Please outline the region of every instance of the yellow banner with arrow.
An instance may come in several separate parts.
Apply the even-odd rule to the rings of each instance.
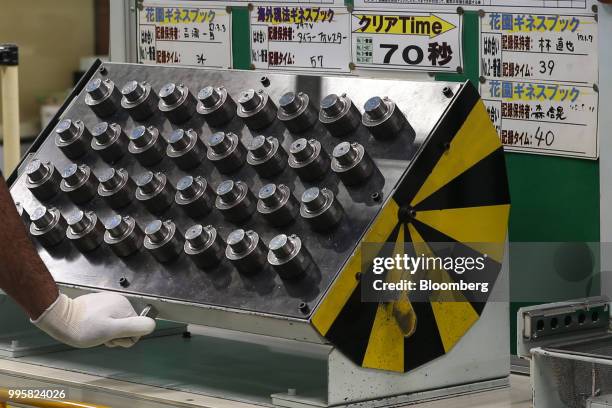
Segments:
[[[456,25],[442,18],[435,14],[423,15],[405,15],[357,14],[352,14],[358,21],[358,28],[352,32],[362,33],[381,34],[410,35],[426,36],[433,38],[457,28]]]

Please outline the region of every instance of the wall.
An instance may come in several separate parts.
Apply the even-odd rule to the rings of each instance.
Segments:
[[[609,39],[612,38],[612,5],[605,5],[601,4],[599,13],[600,17],[599,24],[601,46],[600,47],[600,105],[600,109],[599,126],[600,154],[600,200],[602,204],[600,210],[601,240],[603,248],[609,248],[612,241],[612,210],[611,206],[612,200],[612,184],[609,177],[612,173],[612,140],[611,136],[612,130],[612,77],[612,48],[609,43]],[[612,251],[602,251],[602,294],[612,296],[612,258]]]
[[[597,246],[585,246],[578,243],[596,243],[600,241],[600,220],[599,161],[514,153],[505,153],[512,204],[509,225],[510,255],[510,312],[512,353],[515,354],[516,314],[520,307],[536,304],[600,294],[599,269],[599,254]],[[478,16],[473,12],[467,12],[464,21],[464,59],[465,75],[437,75],[437,80],[470,80],[477,86],[479,71]],[[570,265],[559,265],[560,252],[566,252],[568,257],[580,260]],[[589,262],[581,262],[585,249]]]
[[[39,118],[39,100],[55,93],[65,91],[71,87],[73,80],[72,72],[79,69],[79,58],[94,54],[94,0],[68,0],[50,1],[28,0],[3,0],[0,4],[0,43],[17,43],[20,48],[20,112],[23,135],[30,136],[38,134]]]

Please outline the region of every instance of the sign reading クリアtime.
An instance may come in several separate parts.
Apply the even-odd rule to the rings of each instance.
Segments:
[[[377,15],[357,14],[353,17],[359,18],[359,32],[366,33],[379,33],[382,31],[387,34],[418,35],[428,36],[432,38],[456,28],[456,26],[436,15],[410,16],[412,15]]]
[[[461,17],[455,13],[395,13],[391,14],[366,11],[355,11],[351,17],[353,63],[359,68],[408,70],[421,71],[457,71],[462,66]]]

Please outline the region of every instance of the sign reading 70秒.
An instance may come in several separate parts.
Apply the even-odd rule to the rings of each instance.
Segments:
[[[399,13],[389,14],[366,11],[357,11],[352,14],[352,60],[356,67],[364,68],[428,71],[457,71],[462,65],[461,16],[453,13]]]

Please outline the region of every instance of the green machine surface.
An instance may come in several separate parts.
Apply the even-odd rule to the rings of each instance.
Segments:
[[[512,205],[509,224],[510,258],[510,306],[511,335],[516,336],[516,313],[520,307],[536,304],[587,296],[594,296],[600,293],[599,279],[591,279],[599,274],[598,269],[584,264],[572,271],[573,275],[558,279],[558,273],[552,254],[538,252],[539,249],[527,250],[528,245],[512,245],[513,242],[538,243],[542,242],[573,243],[598,243],[600,238],[599,219],[599,161],[516,153],[506,153],[506,162]],[[476,84],[479,79],[479,13],[467,11],[464,17],[464,73],[460,75],[437,75],[436,80],[451,81],[469,80]],[[522,293],[534,274],[543,275],[555,284],[540,288],[543,294],[540,301]],[[591,244],[592,254],[597,260],[592,265],[598,265],[599,252]],[[516,354],[515,341],[511,340],[512,354]],[[532,263],[534,257],[544,258]]]

